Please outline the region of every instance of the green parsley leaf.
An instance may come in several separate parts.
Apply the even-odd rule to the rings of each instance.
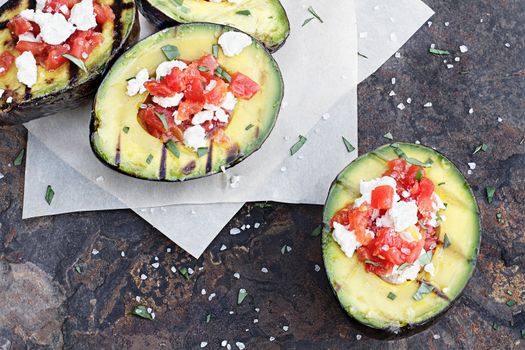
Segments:
[[[444,249],[448,248],[451,244],[451,243],[447,234],[445,232],[443,244],[443,249]]]
[[[390,140],[393,140],[393,134],[392,136],[391,132],[389,132],[385,134],[384,133],[383,137]]]
[[[488,145],[484,143],[476,147],[473,153],[473,155],[476,154],[481,151],[486,152],[488,149]]]
[[[143,305],[137,305],[130,314],[136,316],[149,320],[153,320],[153,319],[152,315],[148,312],[147,308]]]
[[[152,154],[149,154],[147,158],[146,159],[146,163],[149,164],[151,163],[154,157]]]
[[[259,203],[254,203],[254,205],[252,206],[259,208],[271,208],[272,206],[273,205],[267,202],[257,202]]]
[[[237,304],[240,305],[244,300],[248,294],[246,290],[244,288],[240,288],[238,292]]]
[[[432,292],[433,291],[433,287],[425,282],[423,281],[422,281],[420,286],[414,295],[413,294],[413,299],[417,301],[422,300],[424,296]]]
[[[81,269],[79,265],[75,265],[74,267],[75,271],[79,274],[81,273]]]
[[[442,186],[446,184],[445,182],[442,182],[438,183],[438,186]]]
[[[163,53],[168,60],[172,60],[180,56],[180,53],[178,47],[173,45],[166,45],[161,48],[161,49]],[[178,5],[182,5],[182,0],[181,3]],[[176,1],[178,0],[174,0]]]
[[[430,264],[432,259],[432,250],[428,250],[430,251],[427,251],[423,254],[420,256],[418,261],[420,265],[424,266]]]
[[[502,222],[502,213],[498,212],[497,214],[496,212],[496,218],[499,224],[500,223]]]
[[[389,292],[387,296],[387,298],[391,300],[395,300],[397,296],[397,295],[392,292]]]
[[[492,186],[488,186],[487,188],[486,186],[486,195],[488,203],[491,204],[493,200],[496,189],[496,188]]]
[[[365,260],[365,263],[368,264],[378,267],[383,267],[382,265],[373,261],[369,260]]]
[[[302,146],[306,143],[307,139],[307,138],[301,135],[299,135],[299,140],[290,148],[290,152],[292,156],[297,152],[299,151]]]
[[[418,169],[415,175],[415,177],[416,181],[420,182],[423,177],[423,173],[422,173],[421,169]]]
[[[447,50],[439,49],[432,48],[429,48],[429,53],[436,55],[448,55],[451,53]]]
[[[315,18],[313,17],[309,17],[311,18],[308,18],[303,22],[302,27],[303,27]]]
[[[178,269],[178,270],[182,277],[183,276],[185,279],[189,279],[188,269],[186,267],[182,267]]]
[[[413,265],[411,264],[406,262],[402,264],[398,267],[398,271],[401,271]]]
[[[25,153],[25,149],[22,149],[18,154],[14,161],[14,165],[16,166],[20,166],[22,163]]]
[[[128,126],[124,126],[126,127],[123,127],[122,131],[127,134],[129,132],[130,128]]]
[[[204,66],[198,66],[198,70],[201,72],[208,72],[211,70],[208,67]]]
[[[216,58],[218,58],[219,48],[220,47],[216,44],[212,45],[212,55]]]
[[[155,114],[161,122],[162,123],[165,130],[168,131],[169,129],[168,123],[167,123],[165,115],[162,112],[162,114],[155,111]]]
[[[308,12],[318,20],[322,23],[324,23],[324,22],[321,18],[316,12],[312,6],[309,6],[308,8]]]
[[[246,126],[245,129],[247,131],[254,127],[254,125],[252,124],[250,124]]]
[[[174,141],[173,140],[169,140],[165,145],[168,150],[177,158],[181,157],[180,156],[180,151],[178,147]]]
[[[218,77],[220,77],[227,81],[229,84],[231,81],[231,77],[226,71],[221,68],[223,67],[218,66],[216,69],[214,74]]]
[[[492,329],[494,330],[498,330],[499,328],[499,327],[498,323],[494,321],[492,325]]]
[[[52,203],[55,193],[51,185],[48,185],[46,190],[45,199],[49,206]]]
[[[197,149],[197,153],[199,158],[200,158],[208,153],[208,147],[201,147]]]
[[[517,302],[515,300],[511,299],[509,299],[506,303],[507,306],[510,307],[511,307],[517,304]]]
[[[432,159],[429,159],[424,163],[414,158],[408,157],[405,153],[400,147],[398,143],[394,143],[389,146],[393,148],[394,148],[395,153],[401,158],[405,160],[408,163],[414,165],[420,166],[425,168],[430,167],[433,163]]]
[[[357,55],[358,53],[358,56],[362,57],[366,59],[368,59],[368,57],[367,56],[363,54],[358,51]]]
[[[209,323],[211,320],[211,314],[208,314],[206,317],[206,323]]]
[[[522,339],[525,339],[525,329],[521,329],[523,330],[520,330],[520,334]]]
[[[428,228],[420,221],[422,220],[418,220],[418,223],[421,228],[426,231],[428,231]]]
[[[251,14],[250,10],[240,10],[236,12],[236,14],[246,16],[251,16]]]
[[[512,291],[508,290],[505,292],[510,296],[514,295],[513,294]]]
[[[355,148],[343,135],[342,139],[344,144],[346,148],[348,153],[354,152]]]
[[[321,224],[315,228],[310,235],[310,236],[314,237],[318,237],[321,234],[322,230],[322,224]]]
[[[62,56],[70,61],[86,73],[88,73],[88,71],[85,65],[84,61],[76,57],[69,54],[62,54]]]

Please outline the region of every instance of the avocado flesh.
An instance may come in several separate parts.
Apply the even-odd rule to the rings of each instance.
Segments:
[[[37,81],[30,89],[17,80],[17,70],[14,63],[6,75],[0,77],[0,89],[4,89],[5,93],[0,100],[0,108],[3,112],[22,104],[29,104],[36,100],[71,89],[81,85],[102,72],[113,53],[113,47],[118,48],[114,40],[127,38],[132,28],[136,11],[132,0],[105,0],[100,2],[112,6],[115,13],[115,25],[120,21],[118,31],[113,23],[105,22],[102,28],[103,42],[92,51],[85,63],[88,73],[81,70],[68,61],[56,70],[50,71],[37,64]],[[0,10],[4,10],[0,16],[0,22],[9,21],[29,6],[29,0],[10,0]],[[15,50],[16,40],[6,27],[0,31],[0,52],[9,51],[15,56],[21,55]],[[9,104],[5,101],[9,96],[13,96],[13,102]]]
[[[444,156],[426,147],[410,144],[398,144],[408,156],[424,162],[430,159],[434,162],[430,168],[425,169],[427,176],[437,185],[435,190],[448,207],[443,213],[447,217],[438,230],[440,241],[444,241],[445,232],[451,243],[445,250],[441,244],[436,248],[432,259],[435,269],[434,277],[424,271],[420,272],[419,277],[440,290],[443,295],[439,296],[434,292],[426,295],[419,302],[412,298],[420,286],[417,280],[396,285],[385,282],[375,274],[366,272],[363,263],[359,261],[356,254],[350,259],[346,256],[332,237],[329,222],[336,212],[351,203],[360,196],[359,183],[361,179],[368,180],[379,177],[387,170],[387,160],[398,158],[393,148],[387,145],[357,159],[344,169],[331,187],[323,215],[324,226],[322,243],[325,266],[330,283],[342,306],[349,315],[365,325],[378,329],[396,331],[406,326],[413,327],[426,323],[445,310],[461,293],[473,272],[480,241],[480,228],[478,208],[469,186],[459,170]],[[386,297],[391,292],[397,296],[394,301]],[[437,187],[442,181],[446,184]]]
[[[185,0],[180,6],[176,1],[168,0],[140,0],[147,5],[142,7],[144,12],[148,12],[148,7],[159,11],[170,19],[172,24],[180,23],[203,22],[208,22],[232,26],[251,35],[264,44],[267,48],[275,50],[283,44],[289,33],[290,27],[287,15],[279,0],[245,0],[238,4],[226,1],[215,3],[204,0]],[[249,11],[249,15],[242,11]],[[144,14],[149,17],[147,13]]]
[[[250,100],[239,99],[228,124],[224,131],[232,142],[224,143],[208,142],[209,153],[198,158],[198,153],[178,142],[179,158],[167,150],[160,139],[150,135],[140,124],[137,117],[139,107],[147,99],[148,93],[135,95],[131,97],[127,95],[127,78],[134,77],[140,69],[147,68],[151,77],[158,65],[166,60],[161,48],[166,45],[175,45],[181,54],[180,59],[192,61],[212,52],[212,45],[217,44],[218,37],[225,31],[234,29],[215,24],[202,23],[181,25],[161,31],[145,39],[121,56],[106,76],[97,93],[94,106],[91,142],[94,151],[104,162],[126,174],[144,179],[173,181],[197,178],[221,171],[221,165],[226,167],[236,164],[258,149],[270,133],[275,123],[283,95],[283,82],[278,66],[271,56],[262,45],[255,41],[238,55],[233,57],[224,56],[220,48],[217,60],[221,67],[230,73],[241,72],[260,84],[261,90]],[[149,154],[153,157],[148,165]],[[126,127],[127,133],[122,131]]]

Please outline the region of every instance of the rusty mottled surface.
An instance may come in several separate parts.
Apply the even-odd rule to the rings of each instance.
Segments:
[[[383,134],[390,131],[398,141],[417,141],[438,148],[466,173],[467,162],[475,161],[479,167],[468,177],[481,207],[483,236],[478,266],[466,291],[454,308],[431,328],[410,338],[392,342],[384,342],[363,337],[359,340],[330,290],[324,273],[314,271],[315,264],[322,265],[320,241],[308,235],[321,221],[321,207],[278,204],[266,209],[247,204],[221,233],[200,260],[192,259],[130,211],[72,214],[21,221],[24,166],[9,166],[27,141],[23,127],[0,127],[0,170],[5,176],[0,182],[0,349],[99,349],[182,349],[199,348],[202,341],[208,342],[208,348],[219,348],[222,340],[245,343],[250,349],[343,349],[352,347],[382,349],[516,349],[525,347],[525,340],[520,339],[520,330],[525,329],[525,144],[519,144],[525,135],[525,4],[521,1],[433,1],[427,1],[436,11],[431,28],[424,27],[400,50],[401,58],[392,58],[359,88],[360,110],[360,151],[366,152],[384,143]],[[452,69],[447,69],[441,58],[429,55],[427,49],[432,42],[455,53],[463,43],[470,49]],[[137,303],[136,296],[157,314],[153,322],[126,315]],[[195,272],[188,281],[171,271],[171,266],[193,268]],[[483,191],[488,185],[497,187],[494,203],[487,204]],[[250,223],[251,228],[236,236],[230,236],[229,229]],[[490,144],[489,152],[472,155],[473,149],[482,142]],[[249,295],[239,307],[236,303],[239,288],[245,288]],[[291,252],[281,255],[281,246],[292,246]],[[511,298],[518,302],[511,308],[504,303]],[[403,112],[395,107],[402,101],[407,107]],[[425,102],[433,102],[433,108],[422,108]],[[159,257],[160,266],[156,269],[151,265]],[[254,222],[261,222],[261,228],[253,229]],[[498,212],[502,214],[502,223],[495,218]],[[143,281],[139,278],[142,273],[149,277]],[[397,96],[387,96],[393,88]]]

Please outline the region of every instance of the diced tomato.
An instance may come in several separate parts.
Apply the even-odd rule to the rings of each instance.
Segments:
[[[166,142],[171,139],[175,141],[179,140],[183,138],[182,132],[174,123],[173,110],[163,108],[157,105],[150,104],[145,108],[141,108],[138,113],[139,121],[148,132],[153,136]],[[168,127],[168,131],[165,127],[158,115],[163,115]]]
[[[214,77],[215,70],[216,70],[218,66],[218,63],[216,59],[212,54],[204,56],[202,58],[197,61],[198,67],[204,67],[208,69],[208,71],[203,71],[203,69],[200,70],[202,76],[206,78],[208,82],[210,80]]]
[[[45,5],[43,11],[44,12],[49,12],[54,13],[58,12],[62,14],[67,18],[69,18],[69,12],[64,14],[60,9],[61,7],[65,5],[68,9],[70,9],[76,4],[80,2],[80,0],[48,0]]]
[[[19,16],[16,16],[8,22],[7,26],[12,34],[16,36],[19,36],[29,31],[33,31],[33,27],[31,23],[25,19]]]
[[[109,21],[113,22],[115,18],[113,11],[110,6],[103,4],[94,3],[94,10],[96,18],[96,22],[99,24],[103,24],[107,21]]]
[[[205,95],[206,103],[219,106],[223,103],[227,92],[228,87],[227,86],[225,82],[221,79],[216,79],[216,86],[210,91],[205,93]]]
[[[230,85],[230,90],[236,97],[248,100],[252,98],[260,89],[260,86],[254,81],[247,76],[241,73],[236,73],[232,74],[232,79]]]
[[[194,63],[189,64],[185,70],[184,71],[184,80],[186,84],[191,84],[194,80],[198,79],[205,83],[205,79],[201,76],[201,72],[198,70],[198,66],[197,62],[192,62]]]
[[[16,45],[15,49],[19,52],[22,53],[26,51],[29,51],[36,57],[43,55],[46,49],[46,45],[47,44],[43,43],[24,41],[19,41]]]
[[[379,209],[383,209],[387,210],[391,208],[393,203],[394,191],[393,187],[386,185],[382,185],[384,186],[379,186],[374,189],[371,194],[371,204],[372,208]]]
[[[164,77],[161,81],[162,84],[167,86],[173,94],[173,93],[177,93],[182,91],[186,88],[186,84],[184,80],[184,73],[179,69],[175,67],[171,70],[170,74]]]
[[[62,56],[62,55],[68,52],[70,48],[68,44],[60,45],[50,46],[48,51],[47,56],[44,62],[46,69],[50,70],[54,70],[58,68],[64,64],[68,60]]]
[[[204,83],[200,76],[197,78],[193,79],[186,87],[185,94],[185,98],[189,101],[200,103],[204,104],[205,100],[204,91]]]
[[[393,268],[394,264],[384,259],[379,258],[371,255],[369,251],[365,246],[360,246],[356,252],[360,261],[364,262],[366,271],[369,272],[374,273],[381,276],[391,272]],[[372,262],[375,264],[365,263],[367,262]]]
[[[11,52],[6,51],[1,54],[0,55],[0,76],[4,76],[9,70],[15,60],[15,56],[10,53]]]
[[[154,96],[165,97],[173,96],[173,94],[174,94],[170,88],[161,82],[155,80],[151,80],[144,83],[144,87],[148,90],[150,94]]]
[[[91,29],[87,31],[77,31],[69,38],[67,42],[71,47],[69,54],[80,59],[84,61],[88,58],[89,54],[99,45],[103,42],[103,35]]]
[[[199,112],[203,109],[204,105],[204,102],[201,102],[185,100],[180,103],[178,107],[178,113],[177,118],[180,120],[186,120],[190,118],[195,114]]]

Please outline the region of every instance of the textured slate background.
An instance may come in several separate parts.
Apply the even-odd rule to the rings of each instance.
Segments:
[[[248,348],[267,349],[372,348],[376,349],[523,348],[525,340],[520,340],[520,330],[525,328],[525,215],[525,145],[519,143],[525,135],[525,4],[522,0],[426,1],[436,12],[431,28],[425,26],[400,50],[401,58],[393,58],[359,87],[360,115],[360,150],[365,153],[384,143],[383,134],[390,131],[398,141],[418,141],[438,148],[467,173],[467,162],[475,161],[478,167],[468,178],[477,197],[482,214],[483,237],[477,269],[464,294],[454,308],[430,329],[407,339],[389,342],[362,337],[350,324],[331,293],[323,270],[315,272],[315,264],[322,266],[320,241],[308,236],[321,220],[321,207],[277,204],[265,209],[247,204],[220,234],[201,259],[195,260],[175,247],[158,232],[129,211],[72,214],[21,221],[24,167],[9,166],[27,140],[23,127],[0,127],[0,171],[6,175],[0,182],[0,349],[94,348],[141,349],[199,348],[202,341],[208,342],[208,348],[218,348],[222,340],[245,343]],[[466,44],[470,50],[448,70],[441,58],[427,54],[431,43],[459,54],[459,45]],[[137,304],[136,295],[157,314],[153,322],[126,315]],[[171,266],[193,268],[195,272],[188,281],[170,270]],[[495,201],[489,205],[484,195],[485,186],[497,186]],[[231,237],[229,229],[250,223],[253,228]],[[245,288],[249,294],[240,307],[236,305],[238,288]],[[473,149],[482,142],[490,144],[489,152],[472,155]],[[285,243],[293,250],[283,256],[280,250]],[[518,304],[510,307],[504,303],[512,297]],[[396,108],[401,101],[408,107],[402,111]],[[422,108],[425,102],[433,102],[433,108]],[[502,213],[502,223],[495,220],[498,212]],[[155,255],[161,267],[154,269]],[[254,222],[262,223],[259,229],[253,229]],[[141,282],[140,274],[146,274],[148,278]],[[397,96],[387,96],[392,89]],[[209,313],[212,321],[204,322]],[[240,272],[240,280],[232,275]],[[210,301],[211,292],[217,295]]]

